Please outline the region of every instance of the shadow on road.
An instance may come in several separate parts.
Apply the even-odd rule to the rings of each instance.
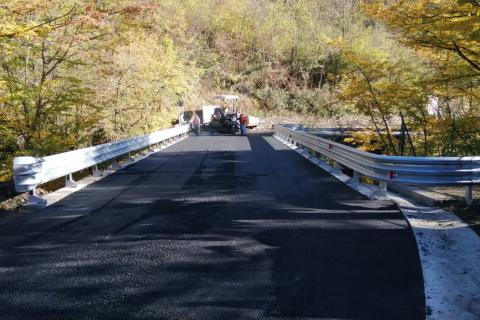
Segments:
[[[0,307],[5,319],[241,319],[421,319],[425,318],[423,284],[415,241],[408,225],[394,205],[387,201],[369,201],[283,146],[268,134],[257,134],[246,137],[193,137],[105,179],[32,217],[24,217],[29,224],[19,245],[3,249],[0,258]],[[19,222],[2,226],[2,237],[6,238],[23,232]],[[41,216],[49,227],[45,232],[33,232],[33,225],[42,223]]]

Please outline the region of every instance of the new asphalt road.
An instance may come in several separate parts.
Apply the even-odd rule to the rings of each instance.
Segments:
[[[0,222],[0,319],[309,319],[425,319],[425,308],[423,282],[417,248],[411,229],[397,208],[390,201],[370,201],[333,178],[267,134],[253,134],[247,137],[210,135],[192,137],[121,170],[45,209]]]

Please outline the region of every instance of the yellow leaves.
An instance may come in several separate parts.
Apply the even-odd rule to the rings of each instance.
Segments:
[[[351,137],[345,138],[344,141],[346,144],[354,146],[359,149],[366,152],[377,152],[383,150],[383,147],[379,141],[377,134],[373,132],[369,131],[361,131],[357,132],[353,132]]]
[[[54,3],[54,0],[3,0],[0,9],[0,16],[3,12],[7,12],[13,16],[24,16],[30,13],[35,10],[38,11],[44,10]]]
[[[110,63],[101,67],[103,77],[97,79],[97,105],[102,106],[104,121],[102,125],[108,133],[115,137],[126,136],[156,129],[167,124],[176,108],[171,109],[179,95],[189,90],[192,83],[198,80],[199,74],[194,61],[187,61],[178,50],[178,46],[170,36],[158,34],[134,28],[123,34],[124,44],[117,44]]]
[[[360,3],[359,8],[366,12],[368,14],[372,16],[377,17],[385,13],[385,6],[384,1],[377,0],[373,0],[375,1]]]
[[[382,123],[385,118],[402,111],[412,130],[424,130],[428,133],[421,142],[413,141],[422,145],[422,154],[444,154],[453,150],[444,139],[446,134],[451,139],[451,114],[458,115],[456,127],[460,132],[462,125],[468,133],[474,131],[468,127],[477,122],[476,116],[480,102],[480,82],[478,78],[480,70],[480,6],[473,1],[453,0],[426,0],[410,1],[406,0],[393,2],[379,1],[364,2],[363,9],[369,17],[384,23],[393,34],[396,39],[414,50],[399,59],[397,51],[380,46],[380,54],[366,46],[358,45],[345,53],[344,58],[350,65],[355,66],[347,76],[342,88],[341,98],[372,116],[372,122]],[[438,97],[443,111],[437,118],[429,117],[425,110],[429,95]],[[464,147],[472,149],[472,144],[480,145],[470,134],[458,134],[464,142],[456,144],[460,149]],[[364,138],[357,137],[350,142],[366,143]],[[387,52],[386,56],[382,55],[381,50]]]
[[[420,79],[424,79],[424,69],[419,62],[411,59],[413,53],[397,46],[393,52],[390,48],[374,48],[366,42],[359,41],[358,46],[342,50],[342,57],[349,66],[348,71],[344,76],[341,92],[339,96],[341,101],[354,104],[359,111],[373,117],[395,113],[404,106],[417,103],[426,94],[422,92],[422,87],[419,83]]]
[[[101,21],[92,17],[93,16],[85,15],[81,15],[74,17],[71,21],[74,25],[90,28],[94,28],[98,27],[102,25]]]
[[[475,41],[480,42],[480,25],[474,29],[471,33],[470,35],[471,39]]]
[[[121,8],[120,11],[121,14],[127,17],[132,18],[139,15],[151,10],[152,10],[158,7],[153,3],[136,3],[138,4],[133,4],[127,5]]]
[[[213,18],[213,22],[214,30],[227,37],[227,40],[232,42],[236,48],[243,50],[249,50],[255,43],[258,35],[257,24],[255,17],[255,12],[252,12],[251,8],[246,1],[239,1],[227,0],[217,6],[218,8],[218,13]]]
[[[416,48],[430,48],[436,51],[449,51],[461,57],[466,64],[472,61],[476,63],[480,62],[480,34],[479,30],[480,26],[479,6],[475,5],[470,1],[448,0],[422,0],[418,1],[402,1],[389,5],[381,5],[377,2],[364,4],[364,10],[373,17],[380,20],[393,30],[398,31],[403,37],[405,43]],[[480,67],[476,70],[480,73]]]
[[[6,0],[5,3],[0,6],[0,41],[2,40],[20,37],[27,39],[33,36],[41,36],[46,33],[48,33],[50,29],[47,25],[43,25],[41,21],[36,21],[36,15],[33,15],[32,12],[41,13],[47,8],[49,3],[54,1],[32,0],[33,1],[12,0]]]
[[[400,1],[394,4],[384,5],[377,2],[364,4],[364,9],[369,15],[383,22],[391,29],[399,33],[401,42],[415,49],[416,55],[426,61],[422,64],[430,66],[430,71],[421,78],[413,76],[415,72],[410,72],[413,79],[438,96],[446,96],[458,99],[468,96],[472,99],[478,100],[477,92],[478,84],[476,80],[480,71],[480,21],[478,13],[480,9],[480,5],[473,5],[472,1],[449,0],[422,0],[418,1]]]

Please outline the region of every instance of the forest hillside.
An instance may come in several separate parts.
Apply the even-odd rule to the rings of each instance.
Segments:
[[[198,108],[217,93],[235,93],[241,95],[249,111],[264,116],[293,113],[323,119],[335,119],[348,115],[364,119],[365,130],[351,141],[368,150],[380,149],[389,154],[434,155],[468,155],[480,153],[480,5],[478,1],[456,0],[383,1],[351,0],[95,0],[1,0],[0,5],[0,182],[10,180],[12,158],[18,155],[45,155],[149,132],[169,126],[178,114],[180,104],[191,110]],[[400,129],[409,134],[401,147],[391,131]]]

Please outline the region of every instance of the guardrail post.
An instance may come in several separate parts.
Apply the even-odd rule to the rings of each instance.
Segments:
[[[42,198],[41,198],[37,195],[36,188],[35,188],[30,191],[29,190],[28,199],[28,205],[39,207],[45,207],[47,204],[47,200]]]
[[[120,168],[120,164],[117,162],[117,158],[115,157],[113,158],[112,159],[112,167],[113,169],[117,169]]]
[[[360,183],[360,174],[356,171],[355,170],[353,171],[353,175],[349,180],[349,182],[353,184],[356,184]]]
[[[96,177],[99,177],[103,175],[102,173],[103,172],[98,169],[98,165],[95,165],[93,168],[93,170],[92,175]]]
[[[473,186],[471,185],[469,185],[465,187],[465,201],[468,206],[471,206],[473,203]]]
[[[70,174],[65,177],[65,186],[69,188],[77,188],[78,184],[77,182],[73,180],[73,178],[72,174]]]
[[[334,162],[332,168],[333,168],[333,172],[338,173],[336,174],[341,174],[342,172],[342,167],[340,163],[332,159]]]
[[[386,197],[387,195],[387,182],[385,181],[379,181],[379,188],[376,194],[377,194],[378,197]]]

